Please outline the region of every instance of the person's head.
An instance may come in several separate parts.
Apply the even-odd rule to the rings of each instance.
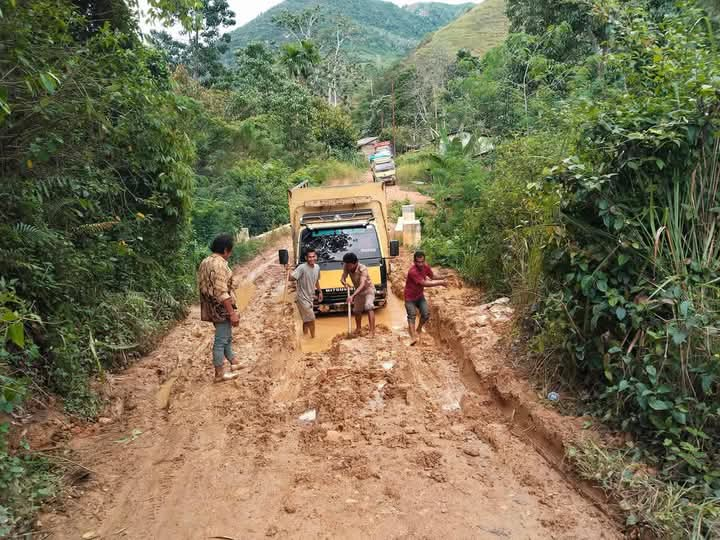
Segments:
[[[317,254],[315,250],[311,248],[306,250],[305,255],[306,262],[311,266],[315,265],[317,261]]]
[[[425,266],[425,256],[424,252],[420,251],[416,251],[414,254],[414,262],[415,266],[421,269]]]
[[[358,258],[354,253],[350,252],[344,255],[343,258],[344,269],[349,272],[353,272],[357,269],[358,263]]]
[[[234,245],[234,239],[232,235],[228,234],[220,234],[211,242],[210,248],[212,252],[220,255],[227,260],[230,256]]]

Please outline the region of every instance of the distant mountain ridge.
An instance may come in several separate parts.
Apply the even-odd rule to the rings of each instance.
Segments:
[[[434,61],[452,61],[459,49],[466,49],[474,55],[480,57],[490,49],[502,43],[509,33],[509,21],[505,13],[506,5],[506,0],[484,0],[462,14],[426,38],[409,57],[408,61],[419,66]]]
[[[287,10],[298,12],[317,5],[322,7],[324,13],[331,17],[339,15],[347,19],[358,30],[348,45],[349,55],[358,61],[368,61],[387,64],[408,54],[428,34],[447,24],[470,9],[474,4],[470,3],[450,5],[439,2],[421,2],[402,7],[386,1],[377,0],[285,0],[257,17],[245,25],[230,32],[231,40],[226,59],[230,62],[235,51],[253,42],[261,42],[278,45],[293,39],[272,23],[272,16]],[[318,26],[318,32],[331,31],[331,24],[327,20]]]

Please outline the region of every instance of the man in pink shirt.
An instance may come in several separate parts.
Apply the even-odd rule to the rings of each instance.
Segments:
[[[445,286],[447,283],[445,279],[434,279],[434,275],[430,267],[425,263],[425,255],[421,250],[414,253],[414,263],[408,273],[404,294],[405,305],[407,314],[409,334],[411,338],[410,345],[414,345],[419,341],[423,326],[430,318],[429,306],[424,296],[424,288],[428,287]],[[419,309],[421,316],[416,330],[415,325],[416,314]]]

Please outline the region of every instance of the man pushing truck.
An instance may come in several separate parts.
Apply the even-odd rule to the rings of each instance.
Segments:
[[[432,269],[425,263],[425,255],[421,250],[414,253],[413,264],[408,273],[404,293],[404,297],[408,323],[408,328],[411,340],[409,345],[414,345],[420,341],[423,327],[430,317],[430,311],[427,301],[424,296],[424,288],[428,287],[447,286],[447,279],[434,279],[434,275]],[[420,320],[416,329],[415,322],[418,310],[420,313]]]
[[[346,253],[343,258],[343,273],[341,279],[341,284],[349,290],[351,286],[346,282],[349,276],[355,291],[348,298],[348,303],[351,304],[356,323],[356,334],[360,334],[362,322],[362,314],[366,312],[368,314],[370,334],[373,339],[375,336],[375,315],[374,310],[375,292],[375,288],[370,279],[367,267],[359,263],[358,258],[354,253]]]

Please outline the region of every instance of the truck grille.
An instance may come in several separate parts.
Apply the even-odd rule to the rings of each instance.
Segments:
[[[323,290],[323,304],[345,304],[347,300],[347,290],[344,288],[327,288]],[[376,286],[375,297],[375,305],[384,305],[384,301],[386,297],[386,290],[379,288],[381,287]],[[317,304],[314,308],[318,309]],[[351,295],[353,291],[351,288]],[[383,301],[380,304],[379,301]]]

